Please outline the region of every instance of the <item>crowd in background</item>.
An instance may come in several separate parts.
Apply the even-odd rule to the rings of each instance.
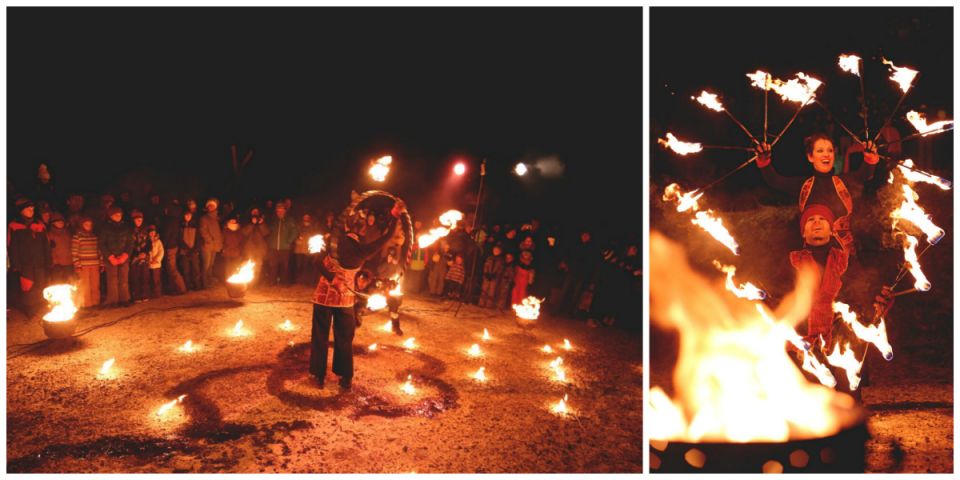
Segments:
[[[315,285],[318,257],[308,252],[309,237],[322,234],[329,245],[336,213],[295,205],[291,198],[246,203],[243,209],[233,199],[197,198],[143,191],[137,199],[128,191],[90,195],[56,192],[45,164],[40,166],[34,188],[13,192],[8,200],[8,304],[33,315],[47,311],[41,292],[48,285],[68,282],[77,286],[77,303],[82,309],[124,306],[158,297],[218,287],[248,259],[256,263],[253,286]],[[403,281],[403,292],[449,298],[504,312],[530,295],[545,301],[544,308],[552,314],[580,318],[592,326],[619,324],[640,329],[640,260],[638,244],[610,239],[601,244],[587,228],[569,238],[533,219],[523,224],[484,224],[475,229],[466,221],[435,243],[421,250],[415,241]],[[415,221],[415,235],[435,226]]]

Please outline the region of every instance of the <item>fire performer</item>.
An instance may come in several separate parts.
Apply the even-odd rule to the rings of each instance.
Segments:
[[[365,261],[375,256],[394,236],[386,233],[369,243],[361,243],[358,225],[351,223],[352,212],[357,204],[356,199],[342,216],[339,227],[335,233],[330,250],[326,251],[319,268],[320,277],[312,299],[314,304],[312,322],[310,363],[309,370],[317,379],[321,386],[325,380],[329,342],[329,333],[332,323],[334,335],[334,349],[333,372],[340,377],[339,386],[345,390],[351,389],[354,370],[352,344],[356,327],[354,308],[356,301],[355,278]],[[386,231],[392,232],[399,226],[401,215],[409,220],[405,204],[397,199],[390,210],[392,218]],[[358,222],[365,222],[365,218],[358,218]]]
[[[798,195],[799,208],[802,213],[808,204],[818,204],[828,209],[832,215],[831,226],[832,235],[836,237],[846,251],[851,252],[854,238],[850,229],[850,216],[853,210],[853,198],[847,185],[855,185],[858,189],[873,176],[879,158],[876,147],[872,141],[867,141],[864,147],[864,165],[855,171],[839,175],[834,174],[835,151],[832,140],[826,134],[816,133],[804,139],[807,158],[815,170],[814,175],[805,179],[797,177],[787,177],[780,174],[773,168],[770,144],[762,143],[757,147],[757,164],[766,183],[773,188],[790,195]]]
[[[832,345],[833,304],[842,285],[841,277],[848,267],[848,252],[843,243],[839,241],[832,241],[835,237],[832,227],[836,224],[836,218],[832,210],[823,204],[811,204],[806,206],[801,216],[800,227],[804,245],[802,249],[790,252],[789,259],[792,266],[799,271],[804,265],[814,265],[821,274],[819,285],[814,294],[812,307],[808,317],[806,341],[813,345],[819,338],[823,338],[824,346]]]

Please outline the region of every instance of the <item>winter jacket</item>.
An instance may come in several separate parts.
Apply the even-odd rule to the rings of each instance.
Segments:
[[[99,267],[104,265],[102,256],[99,247],[99,239],[94,233],[85,231],[81,229],[73,236],[71,244],[71,250],[72,262],[75,268],[86,267]]]
[[[273,218],[268,225],[269,229],[269,235],[267,238],[267,248],[272,251],[286,250],[290,250],[293,243],[296,239],[298,235],[298,228],[294,220],[289,217],[285,217],[281,219],[277,218]]]
[[[243,253],[244,244],[246,241],[246,237],[241,228],[235,231],[225,228],[223,231],[223,245],[222,254],[224,258],[239,258]]]
[[[244,256],[248,258],[261,259],[266,256],[267,250],[267,238],[270,232],[269,228],[264,223],[256,224],[251,223],[246,225],[241,229],[246,239],[243,250]]]
[[[133,242],[132,229],[127,225],[121,222],[115,222],[108,219],[101,229],[99,234],[100,248],[104,257],[115,256],[119,256],[125,253],[130,254],[133,249]]]
[[[71,248],[72,236],[70,232],[67,228],[59,228],[51,227],[48,231],[48,238],[50,243],[52,264],[56,266],[70,266],[73,264],[71,252]]]
[[[199,232],[202,240],[201,245],[204,250],[218,252],[223,249],[223,237],[218,218],[216,212],[208,212],[201,217],[199,221]]]
[[[31,220],[20,218],[9,223],[8,234],[8,254],[11,269],[18,272],[24,277],[35,280],[45,278],[46,271],[51,265],[49,242],[44,224],[38,220]]]
[[[133,264],[141,264],[149,262],[149,255],[152,249],[148,233],[145,227],[134,227],[131,237],[132,241],[131,262]],[[143,253],[143,259],[138,258]]]
[[[180,236],[178,242],[179,251],[185,253],[193,253],[200,247],[200,240],[198,232],[197,222],[193,219],[189,220],[191,221],[181,220],[180,227]]]
[[[158,238],[155,240],[151,240],[151,249],[148,257],[149,267],[151,269],[160,269],[162,265],[162,261],[165,255],[165,251],[161,240]]]

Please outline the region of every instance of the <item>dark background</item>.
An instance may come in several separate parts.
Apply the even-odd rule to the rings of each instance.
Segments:
[[[28,191],[41,161],[48,164],[58,191],[96,192],[124,188],[142,192],[148,181],[155,190],[187,195],[222,195],[257,199],[291,196],[335,209],[346,205],[349,191],[379,186],[407,198],[416,216],[426,219],[451,207],[471,211],[481,158],[488,160],[484,209],[497,218],[517,221],[533,215],[574,228],[584,225],[613,232],[639,231],[641,204],[641,8],[9,8],[8,13],[8,172],[12,190]],[[519,179],[510,173],[515,162],[554,157],[566,166],[561,176],[529,175]],[[386,184],[374,185],[366,174],[370,159],[391,153],[396,161]],[[241,157],[251,146],[256,154],[241,178],[233,177],[229,145],[237,143]],[[449,182],[451,165],[460,158],[471,167],[464,179]]]

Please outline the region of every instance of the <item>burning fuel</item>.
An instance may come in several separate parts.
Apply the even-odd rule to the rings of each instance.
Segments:
[[[912,83],[918,72],[914,70],[904,67],[898,67],[884,57],[881,61],[890,67],[891,73],[890,79],[897,84],[904,94],[911,88]]]
[[[698,143],[683,142],[678,139],[671,133],[667,131],[665,139],[657,139],[658,143],[663,145],[664,147],[668,148],[681,155],[685,155],[702,151],[703,149],[702,145]]]

